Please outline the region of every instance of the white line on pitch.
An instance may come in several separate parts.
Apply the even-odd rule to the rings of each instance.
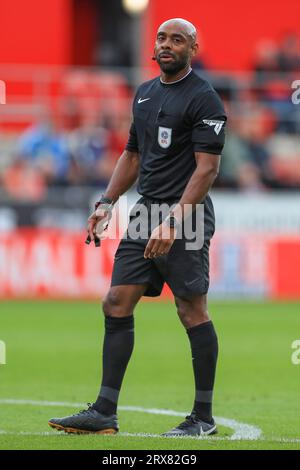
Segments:
[[[232,436],[223,438],[215,437],[214,439],[218,440],[222,439],[227,440],[256,440],[261,438],[262,432],[260,428],[245,423],[241,423],[235,420],[221,417],[216,417],[215,419],[217,424],[227,427],[233,430],[234,432]],[[87,404],[78,403],[62,402],[27,400],[22,399],[18,400],[14,399],[0,399],[0,404],[13,405],[27,405],[38,406],[84,408]],[[120,406],[119,411],[129,411],[160,415],[177,416],[184,417],[188,414],[172,410],[139,407],[135,406]],[[140,434],[133,434],[133,436],[145,437],[150,435]],[[154,435],[151,437],[162,437],[159,435]]]
[[[112,438],[123,437],[153,438],[170,439],[178,439],[180,440],[184,439],[217,441],[229,441],[233,440],[229,437],[201,436],[184,436],[180,437],[176,436],[173,437],[169,436],[163,436],[159,434],[143,433],[134,433],[120,432],[120,433],[113,435],[106,436],[102,435],[101,437],[108,437]],[[0,435],[23,436],[49,436],[61,438],[66,436],[66,433],[44,432],[36,432],[20,431],[16,432],[0,430]],[[274,443],[300,443],[300,439],[294,438],[289,439],[287,438],[260,438],[259,441],[269,442]],[[76,437],[77,438],[81,436],[75,434],[73,435],[67,435],[68,438]],[[253,439],[244,438],[239,441],[246,441],[248,440],[253,441]]]

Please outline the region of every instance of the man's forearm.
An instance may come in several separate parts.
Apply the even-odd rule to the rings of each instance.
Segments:
[[[138,176],[139,168],[139,157],[138,153],[130,152],[125,150],[119,159],[114,170],[111,178],[107,188],[104,195],[107,198],[111,199],[115,203],[121,195],[127,191],[135,182]]]
[[[188,207],[194,209],[197,204],[201,203],[210,189],[218,173],[213,169],[208,169],[205,171],[199,169],[199,166],[194,172],[191,177],[188,183],[180,200],[176,205],[172,211],[179,222],[183,218],[184,218],[189,214],[185,212],[184,206],[189,205]]]

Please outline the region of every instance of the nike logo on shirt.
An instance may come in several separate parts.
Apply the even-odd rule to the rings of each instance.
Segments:
[[[138,101],[139,104],[145,101],[147,101],[151,99],[152,98],[141,99],[140,97]]]

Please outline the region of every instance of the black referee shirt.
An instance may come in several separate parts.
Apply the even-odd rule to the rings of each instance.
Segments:
[[[226,117],[222,103],[218,95],[208,82],[191,71],[187,76],[180,80],[171,84],[162,83],[158,77],[142,84],[138,89],[133,104],[133,120],[126,149],[133,152],[138,152],[140,156],[140,171],[137,190],[140,194],[147,197],[162,200],[175,200],[180,198],[190,178],[196,167],[194,152],[201,152],[210,153],[212,158],[221,153],[224,143],[224,132]]]

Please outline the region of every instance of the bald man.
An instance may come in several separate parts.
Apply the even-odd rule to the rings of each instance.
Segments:
[[[191,62],[198,49],[196,27],[185,19],[175,18],[165,22],[158,28],[154,51],[154,57],[160,68],[160,76],[142,84],[138,89],[133,104],[133,119],[126,147],[117,164],[105,193],[96,204],[97,208],[88,221],[88,241],[97,241],[101,235],[100,222],[109,218],[112,205],[138,180],[138,191],[141,197],[131,212],[128,228],[116,252],[110,289],[103,303],[103,310],[105,317],[105,335],[103,349],[103,371],[101,387],[96,401],[85,410],[68,417],[50,419],[49,426],[70,433],[86,433],[109,434],[118,432],[117,406],[123,378],[132,353],[134,341],[134,308],[142,296],[159,296],[165,281],[172,290],[178,315],[186,331],[191,347],[195,383],[194,398],[191,414],[180,425],[162,435],[167,436],[186,436],[209,435],[217,432],[212,413],[212,400],[218,349],[217,337],[207,309],[207,295],[209,284],[209,245],[214,232],[214,212],[212,202],[208,193],[218,173],[221,152],[224,144],[225,111],[219,97],[209,83],[195,74],[191,67]],[[191,238],[187,232],[189,227],[193,229]]]

